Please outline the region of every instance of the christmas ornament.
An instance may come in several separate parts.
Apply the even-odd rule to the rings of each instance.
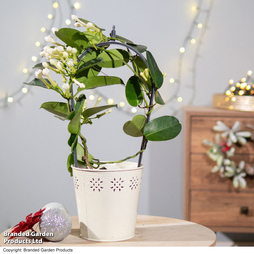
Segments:
[[[71,231],[72,225],[71,218],[68,212],[61,204],[57,203],[49,203],[37,212],[32,215],[32,213],[27,216],[25,221],[21,221],[15,226],[13,228],[9,234],[10,238],[9,239],[20,236],[28,236],[32,237],[36,236],[36,237],[40,236],[50,241],[60,241],[67,237]],[[33,227],[38,223],[39,223],[40,232],[36,232]]]
[[[41,218],[40,225],[39,223],[41,233],[53,233],[53,236],[45,236],[46,239],[50,241],[60,241],[67,237],[69,234],[71,230],[72,226],[71,218],[68,212],[61,204],[57,203],[49,203],[51,204],[47,204],[44,208],[45,210],[42,215]]]

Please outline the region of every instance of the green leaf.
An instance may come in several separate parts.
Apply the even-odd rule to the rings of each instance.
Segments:
[[[89,32],[91,31],[86,31],[82,33],[90,42],[90,43],[97,44],[104,40],[105,38],[105,36],[99,33]]]
[[[94,76],[96,77],[91,77],[87,79],[88,78],[83,77],[77,78],[78,81],[85,84],[86,87],[84,89],[91,89],[98,87],[111,85],[120,84],[124,84],[124,83],[121,78],[120,78],[113,76]],[[83,89],[79,89],[79,90],[83,90]]]
[[[172,116],[163,116],[155,119],[147,123],[144,129],[144,136],[145,136],[147,140],[154,141],[162,141],[169,140],[174,138],[180,133],[181,129],[181,125],[178,120],[178,119]]]
[[[103,61],[103,59],[101,58],[95,58],[97,59],[93,59],[87,62],[86,62],[80,66],[76,73],[76,75],[78,75],[82,73],[82,72],[86,73],[87,72],[83,72],[89,68],[96,66],[98,63],[102,63]]]
[[[81,51],[81,50],[89,46],[90,44],[89,40],[88,39],[84,34],[79,31],[75,29],[69,28],[62,28],[55,32],[55,34],[56,36],[65,43],[69,46],[76,48],[80,53]]]
[[[82,159],[82,158],[84,155],[84,149],[80,143],[78,143],[76,149],[77,155],[77,159],[80,163],[81,162],[85,163],[84,162]],[[88,155],[88,161],[91,162],[92,162],[92,161],[94,158],[89,152]]]
[[[123,127],[124,132],[128,135],[129,135],[133,137],[138,137],[143,136],[143,131],[146,121],[146,117],[143,115],[135,115],[132,120],[125,123]]]
[[[24,82],[24,84],[34,86],[42,87],[43,88],[47,88],[48,89],[46,85],[39,79],[36,78],[34,79],[28,83]],[[50,84],[51,84],[48,79],[44,79]]]
[[[132,76],[128,81],[125,88],[125,92],[126,98],[128,102],[130,105],[135,107],[139,105],[143,102],[143,93],[142,93],[140,81],[138,77],[136,76]]]
[[[158,90],[156,90],[155,95],[155,102],[161,105],[165,105],[165,103],[160,94]]]
[[[163,76],[157,65],[157,64],[152,54],[148,51],[147,52],[147,61],[150,72],[150,74],[154,82],[156,88],[158,89],[162,86],[163,82]]]
[[[85,101],[84,97],[83,96],[79,104],[77,112],[75,109],[75,115],[70,122],[68,126],[68,131],[72,134],[78,134],[80,130],[81,125],[80,121],[80,117],[83,109],[83,105]]]
[[[129,60],[129,54],[127,51],[120,49],[113,49],[102,52],[99,56],[97,56],[103,59],[103,62],[98,64],[100,67],[109,68],[115,68],[120,67],[126,64]]]
[[[113,107],[117,107],[117,104],[113,104],[115,105],[108,105],[96,107],[85,109],[87,110],[83,111],[82,116],[83,114],[84,118],[87,118],[102,111]]]
[[[69,115],[69,111],[67,103],[59,102],[46,102],[42,104],[40,108],[42,108],[58,116],[63,117],[67,117]]]
[[[71,155],[70,153],[67,159],[67,168],[71,175],[72,176],[73,176],[72,167],[71,167],[74,163],[74,156],[72,152]]]
[[[83,69],[83,70],[78,72],[75,76],[76,78],[80,78],[83,77],[88,78],[96,76],[100,73],[101,67],[100,67],[97,65],[91,66],[93,67],[87,69]],[[100,51],[98,50],[95,50],[87,52],[87,54],[83,57],[79,63],[78,68],[79,69],[81,69],[83,65],[92,60],[96,59],[99,54]]]
[[[78,139],[78,135],[76,134],[71,134],[69,140],[68,139],[68,144],[71,148],[71,151],[74,151],[76,147],[78,142],[77,143]]]
[[[139,45],[131,43],[127,43],[127,44],[137,50],[141,53],[145,52],[147,49],[147,47],[143,45]]]

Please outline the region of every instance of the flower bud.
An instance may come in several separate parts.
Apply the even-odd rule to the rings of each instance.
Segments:
[[[78,23],[74,23],[74,26],[77,27],[81,27],[81,24],[77,22]]]
[[[59,60],[57,63],[57,67],[60,71],[61,70],[63,69],[63,65]]]
[[[77,21],[80,19],[75,15],[71,15],[72,20]]]
[[[71,52],[72,51],[72,47],[68,46],[66,49],[66,51]]]
[[[74,65],[73,61],[68,61],[67,64],[69,67],[73,67]]]
[[[49,64],[47,62],[43,62],[42,65],[44,68],[48,68]]]
[[[77,53],[77,49],[76,48],[72,48],[71,53],[76,54]]]
[[[91,22],[89,22],[85,25],[87,25],[87,28],[94,28],[94,24]]]
[[[49,76],[49,69],[48,68],[44,68],[42,71],[42,74],[45,76]]]
[[[65,50],[63,53],[63,57],[66,58],[70,57],[69,56],[67,52]]]
[[[56,66],[57,66],[57,61],[54,59],[50,59],[50,64]]]
[[[39,70],[35,72],[35,75],[37,79],[41,79],[42,77],[42,70]]]
[[[65,90],[69,90],[70,86],[68,83],[64,83],[66,84],[63,84],[62,88]]]
[[[56,47],[57,51],[61,52],[65,51],[64,50],[63,46],[58,46]]]
[[[51,43],[49,42],[54,43],[55,42],[52,36],[46,36],[45,39],[45,41]]]

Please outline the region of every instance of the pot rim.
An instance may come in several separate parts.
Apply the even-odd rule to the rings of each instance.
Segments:
[[[102,173],[111,172],[117,172],[130,171],[141,170],[145,167],[144,166],[142,163],[140,167],[137,167],[137,164],[139,163],[133,162],[123,162],[119,163],[114,163],[106,164],[103,166],[111,165],[112,168],[112,165],[120,165],[121,163],[122,167],[117,167],[112,169],[110,168],[106,169],[102,169],[98,168],[99,169],[93,169],[85,168],[82,166],[75,167],[74,165],[71,165],[72,169],[75,170],[89,172],[98,172]],[[136,163],[136,166],[132,166],[130,165],[135,165]],[[123,166],[124,164],[126,167]],[[127,165],[126,164],[128,164],[128,167]]]

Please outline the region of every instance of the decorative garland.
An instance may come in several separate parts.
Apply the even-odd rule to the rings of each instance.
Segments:
[[[235,122],[232,128],[231,128],[226,125],[221,121],[217,121],[216,125],[213,128],[214,131],[222,133],[221,134],[217,133],[215,137],[216,143],[205,139],[203,142],[206,145],[211,147],[206,153],[209,157],[209,158],[217,163],[211,170],[212,173],[219,173],[220,177],[225,178],[231,179],[234,187],[237,188],[240,186],[242,188],[246,188],[246,177],[254,177],[254,163],[250,166],[246,167],[244,160],[241,160],[238,165],[233,161],[233,157],[235,154],[236,147],[243,146],[250,141],[254,141],[254,137],[250,131],[240,131],[241,127],[241,123],[238,121]],[[254,130],[254,125],[247,125],[245,126]]]

